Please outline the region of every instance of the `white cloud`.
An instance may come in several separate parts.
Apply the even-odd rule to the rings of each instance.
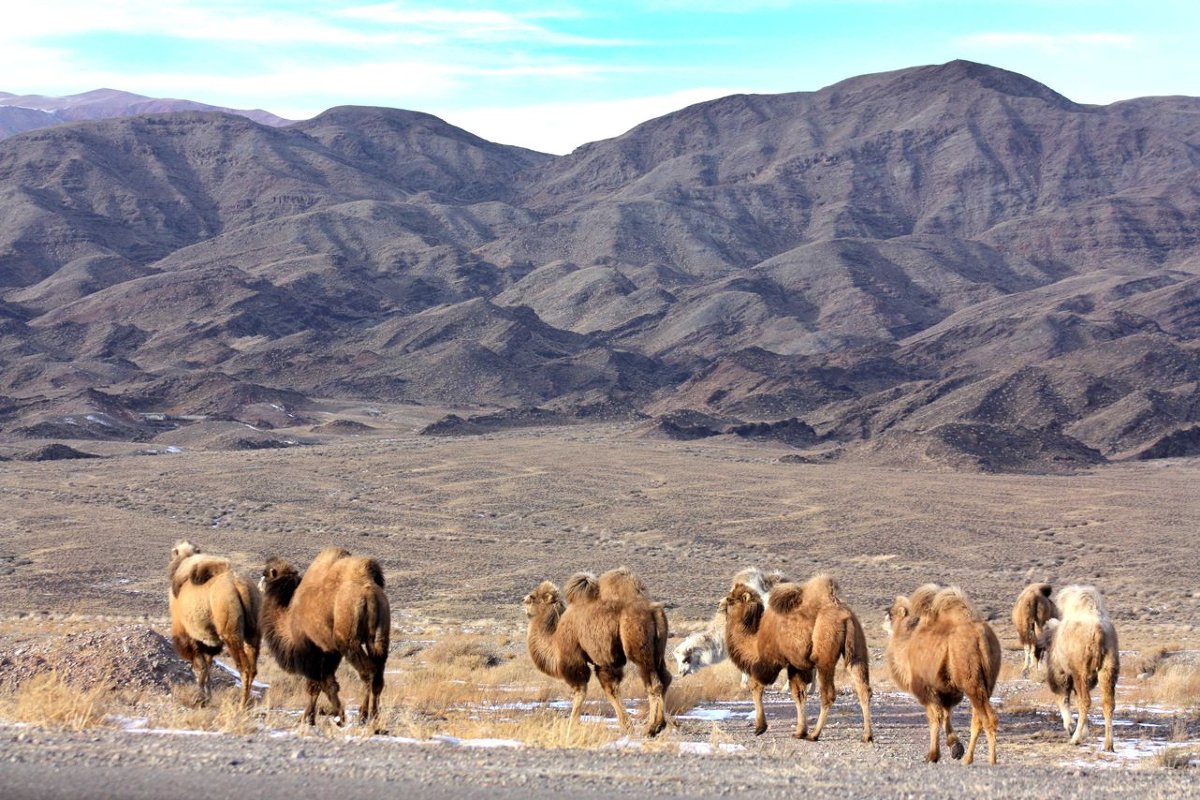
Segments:
[[[730,88],[709,87],[692,89],[661,95],[608,101],[548,103],[508,107],[479,107],[433,112],[447,121],[489,140],[507,144],[513,144],[555,154],[566,154],[584,143],[617,136],[643,122],[693,104],[737,93],[742,90]]]

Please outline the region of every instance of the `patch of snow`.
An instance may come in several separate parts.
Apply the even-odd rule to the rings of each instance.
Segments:
[[[86,415],[85,419],[91,422],[97,423],[107,427],[113,427],[113,423],[101,416],[90,414]]]
[[[240,687],[241,684],[241,675],[236,669],[214,658],[212,664],[217,667],[235,679]],[[251,685],[252,690],[264,691],[270,688],[269,684],[254,680]]]
[[[458,737],[442,734],[432,736],[432,741],[455,746],[470,748],[519,748],[524,746],[522,742],[514,740],[489,738],[479,739],[463,739]]]
[[[678,742],[678,749],[681,754],[710,755],[717,752],[725,753],[745,750],[744,746],[731,743],[721,743],[714,747],[711,743],[703,742]]]
[[[173,454],[183,453],[184,452],[183,448],[176,446],[168,446],[165,448],[165,452]]]

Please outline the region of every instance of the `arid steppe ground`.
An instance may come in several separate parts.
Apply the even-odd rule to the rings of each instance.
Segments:
[[[159,445],[72,443],[105,459],[0,463],[0,677],[9,679],[1,738],[11,738],[14,765],[105,757],[105,746],[127,751],[122,713],[163,718],[162,706],[186,706],[186,686],[158,699],[147,692],[97,720],[98,737],[14,715],[22,654],[55,652],[54,642],[82,631],[166,631],[166,564],[172,543],[185,537],[255,575],[267,556],[284,555],[301,565],[331,543],[379,559],[385,569],[394,625],[385,733],[426,740],[442,731],[461,737],[504,737],[556,749],[536,788],[555,790],[573,774],[616,774],[599,765],[616,745],[627,764],[673,762],[682,773],[712,771],[713,789],[741,786],[721,764],[744,765],[759,777],[746,785],[781,793],[796,779],[867,791],[889,770],[909,776],[925,754],[924,717],[913,700],[894,691],[883,662],[882,612],[894,596],[929,580],[962,586],[994,625],[1007,652],[1000,688],[1000,769],[989,778],[980,764],[969,774],[1011,794],[1034,794],[1068,775],[1074,792],[1170,794],[1196,770],[1164,768],[1167,745],[1186,752],[1173,766],[1191,763],[1200,729],[1195,698],[1200,587],[1194,540],[1200,524],[1200,461],[1190,459],[1121,464],[1069,476],[1000,476],[848,463],[806,464],[780,462],[787,449],[720,440],[677,442],[643,436],[634,422],[518,430],[473,437],[421,437],[414,431],[441,413],[426,408],[328,407],[329,416],[371,424],[372,434],[329,437],[295,430],[314,446],[252,451],[205,451],[203,425],[178,432],[178,453]],[[756,740],[746,725],[747,696],[726,664],[706,677],[677,679],[672,689],[679,726],[651,745],[610,734],[603,702],[589,703],[601,732],[567,752],[552,732],[536,741],[520,726],[560,724],[565,688],[536,675],[523,650],[522,596],[540,581],[627,564],[641,575],[655,597],[668,603],[674,640],[708,620],[735,570],[752,563],[803,578],[821,570],[833,574],[865,626],[873,654],[877,745],[859,745],[857,705],[842,695],[821,743],[794,742],[789,735],[795,717],[782,694],[769,707],[770,731]],[[1008,609],[1019,590],[1029,581],[1095,583],[1104,593],[1121,637],[1123,662],[1117,757],[1066,745],[1047,693],[1022,677]],[[279,710],[299,701],[281,695],[248,715],[180,714],[150,727],[206,727],[228,733],[233,748],[271,748],[269,732],[296,724]],[[339,752],[363,735],[325,727],[302,738],[304,751]],[[407,764],[411,746],[385,739],[351,749],[364,777],[376,750]],[[776,756],[804,767],[774,783],[759,764]],[[503,691],[529,700],[483,720],[463,708],[497,708]],[[1014,763],[1045,767],[1027,787],[1011,771]],[[945,790],[958,791],[964,767],[951,761],[929,775],[960,775]],[[265,654],[261,671],[272,692],[284,681]],[[15,456],[31,448],[28,442],[0,443],[0,455]],[[421,756],[432,786],[450,778]],[[272,757],[297,770],[294,744]],[[640,684],[627,679],[625,692],[639,711]],[[343,695],[357,702],[358,679],[347,676]],[[430,686],[441,679],[461,688],[432,695]],[[96,652],[98,663],[121,656]],[[933,790],[924,777],[912,786]]]

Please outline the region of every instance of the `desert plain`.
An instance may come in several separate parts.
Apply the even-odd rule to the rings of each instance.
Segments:
[[[246,450],[210,449],[232,422],[184,425],[161,443],[75,442],[76,448],[102,458],[19,461],[37,443],[0,442],[0,533],[0,778],[19,796],[154,796],[168,786],[226,796],[251,790],[272,798],[328,786],[358,796],[393,796],[397,790],[435,796],[792,795],[817,788],[829,796],[994,794],[998,796],[1175,796],[1194,788],[1200,749],[1200,568],[1193,557],[1200,520],[1200,461],[1185,458],[1111,464],[1064,475],[995,475],[950,470],[936,464],[806,463],[789,448],[723,436],[688,442],[657,437],[644,423],[625,421],[524,428],[471,436],[418,435],[447,411],[428,407],[328,403],[302,426],[275,432],[296,446]],[[641,736],[641,682],[627,677],[623,691],[635,728],[621,732],[594,684],[581,726],[567,734],[567,687],[537,673],[527,655],[521,598],[540,582],[623,565],[633,569],[668,608],[672,645],[707,622],[737,569],[753,564],[801,579],[830,572],[866,629],[871,655],[875,744],[860,743],[860,715],[843,674],[829,725],[819,742],[795,741],[791,700],[777,689],[768,692],[768,732],[755,738],[749,723],[750,699],[729,662],[673,682],[667,701],[675,723],[653,741]],[[239,571],[256,579],[267,556],[282,555],[303,566],[324,546],[337,545],[380,560],[392,606],[392,643],[382,717],[377,725],[300,725],[301,690],[263,651],[254,707],[239,710],[233,680],[224,677],[210,705],[198,707],[188,667],[170,652],[166,568],[171,546],[180,538],[232,559]],[[1004,666],[994,698],[1000,716],[998,764],[924,763],[926,728],[921,706],[892,686],[884,659],[883,613],[893,598],[929,580],[961,586],[990,621],[1004,646]],[[1095,584],[1104,594],[1122,642],[1115,754],[1101,753],[1099,707],[1093,706],[1092,737],[1082,748],[1069,745],[1048,690],[1021,675],[1021,654],[1008,613],[1017,594],[1030,581]],[[357,705],[359,680],[343,667],[343,697]],[[954,716],[957,728],[969,729],[965,704]]]

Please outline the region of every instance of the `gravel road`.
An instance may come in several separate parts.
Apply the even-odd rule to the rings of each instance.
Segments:
[[[1200,791],[1195,771],[1042,768],[1020,763],[966,766],[956,762],[925,765],[905,747],[793,742],[781,733],[763,751],[714,756],[632,750],[592,750],[476,749],[436,744],[401,744],[387,738],[138,734],[110,730],[75,733],[10,727],[1,729],[0,785],[7,800],[42,798],[154,798],[166,795],[212,798],[252,796],[258,800],[293,800],[298,796],[472,798],[563,797],[721,797],[725,796],[790,797],[816,790],[823,797],[1101,797],[1178,798]]]

